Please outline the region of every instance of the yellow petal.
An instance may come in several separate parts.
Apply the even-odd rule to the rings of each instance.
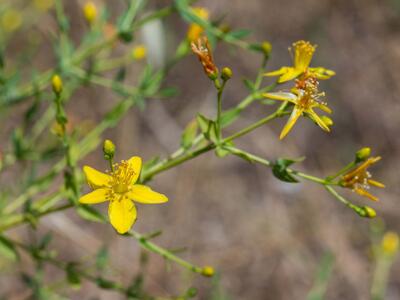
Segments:
[[[281,67],[280,69],[273,71],[262,74],[265,76],[279,76],[286,73],[290,67]]]
[[[302,114],[302,110],[298,109],[299,108],[294,108],[294,109],[291,114],[291,115],[288,120],[281,133],[279,138],[282,139],[287,135],[298,119]]]
[[[108,189],[104,188],[99,188],[91,192],[80,197],[79,202],[85,204],[94,204],[103,202],[108,200],[107,197]]]
[[[135,173],[135,174],[136,175],[132,176],[132,180],[131,184],[135,184],[140,174],[142,165],[142,160],[141,158],[137,156],[132,156],[128,161],[128,162]]]
[[[265,93],[264,92],[263,97],[275,100],[283,101],[287,101],[291,102],[295,104],[297,103],[297,98],[298,98],[295,94],[287,92],[277,92],[273,93]]]
[[[385,185],[383,183],[370,179],[367,180],[369,184],[374,186],[377,187],[381,188],[385,188]]]
[[[128,232],[134,223],[137,215],[135,206],[133,202],[129,199],[125,197],[120,198],[122,199],[116,199],[110,202],[109,209],[109,216],[110,222],[117,232],[121,234]]]
[[[356,192],[360,195],[368,198],[373,201],[379,201],[379,199],[371,194],[365,190],[360,188],[356,188],[355,191]]]
[[[144,185],[136,184],[132,187],[131,193],[130,191],[129,196],[129,197],[135,201],[138,202],[146,204],[156,204],[163,203],[168,201],[168,198],[164,195],[160,193],[154,191],[149,187]]]
[[[336,74],[333,70],[331,70],[321,67],[318,67],[314,68],[309,68],[308,71],[319,80],[324,80],[328,79]]]
[[[320,128],[328,132],[330,132],[330,130],[329,128],[321,118],[311,109],[307,110],[306,113],[310,116],[312,120],[316,122]]]
[[[295,68],[288,68],[287,72],[281,76],[280,77],[278,80],[278,83],[283,83],[291,80],[294,79],[300,75],[304,72],[304,70]]]
[[[107,186],[111,179],[112,178],[108,175],[88,166],[83,166],[83,171],[87,180],[88,184],[94,189]]]

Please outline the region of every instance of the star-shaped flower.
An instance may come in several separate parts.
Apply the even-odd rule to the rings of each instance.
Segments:
[[[122,160],[120,164],[114,164],[114,170],[108,174],[103,173],[95,169],[84,165],[83,170],[89,185],[94,191],[80,197],[79,202],[85,204],[94,204],[109,201],[109,218],[112,225],[120,234],[124,234],[131,228],[135,221],[137,216],[136,208],[134,202],[146,204],[157,204],[167,202],[168,198],[164,195],[153,191],[150,187],[136,183],[138,179],[141,170],[142,162],[141,157],[135,156],[126,161]]]
[[[336,75],[334,71],[320,67],[311,68],[309,66],[316,48],[316,46],[310,44],[312,43],[302,40],[293,43],[294,53],[293,63],[293,67],[284,66],[277,70],[263,74],[266,76],[280,76],[278,79],[278,83],[282,83],[296,78],[302,74],[307,73],[311,76],[321,80],[328,79],[334,75]],[[291,48],[288,49],[291,51]]]

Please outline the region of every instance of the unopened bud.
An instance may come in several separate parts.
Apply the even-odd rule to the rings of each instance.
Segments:
[[[63,83],[61,77],[59,75],[55,74],[52,78],[52,86],[54,93],[58,95],[62,92],[63,88]]]
[[[116,148],[114,144],[111,140],[106,139],[104,142],[103,147],[104,158],[107,160],[111,160],[114,156],[115,152],[115,148]]]
[[[263,51],[265,56],[269,56],[272,50],[272,46],[270,42],[266,41],[264,41],[261,45],[261,47]]]
[[[221,72],[221,76],[222,80],[226,81],[230,79],[231,78],[233,74],[232,70],[228,67],[224,67]]]
[[[358,207],[354,208],[358,215],[365,218],[371,218],[371,219],[376,217],[376,211],[372,208],[368,206],[364,206],[362,207]]]
[[[83,13],[86,20],[89,25],[90,25],[93,23],[97,16],[97,9],[95,5],[92,1],[90,1],[86,3],[83,8]]]
[[[204,267],[203,267],[202,271],[202,275],[207,277],[211,277],[213,276],[215,272],[214,273],[214,268],[210,266],[206,266]]]
[[[198,293],[198,291],[195,287],[191,287],[187,290],[186,295],[186,297],[191,298],[195,297]]]
[[[147,53],[147,51],[146,47],[142,45],[137,45],[139,46],[134,47],[132,51],[132,56],[134,60],[141,60],[145,58]]]
[[[362,148],[356,152],[356,162],[361,162],[365,160],[369,157],[371,153],[371,149],[369,147],[366,147]]]

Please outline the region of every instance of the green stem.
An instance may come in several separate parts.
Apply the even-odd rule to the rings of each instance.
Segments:
[[[328,176],[327,179],[331,181],[332,180],[345,173],[351,169],[357,164],[355,163],[357,162],[353,161],[347,165],[343,168],[337,173],[331,176]]]

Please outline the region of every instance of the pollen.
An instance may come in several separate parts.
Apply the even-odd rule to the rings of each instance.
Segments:
[[[126,161],[121,161],[121,163],[119,164],[114,164],[114,171],[110,173],[111,177],[111,180],[110,185],[115,193],[122,194],[128,192],[131,188],[133,180],[136,174],[136,173],[130,164]]]

